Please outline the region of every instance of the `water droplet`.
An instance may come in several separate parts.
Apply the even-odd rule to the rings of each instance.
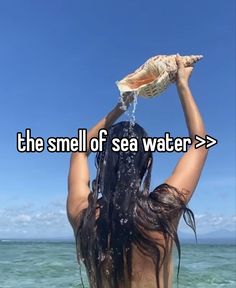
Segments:
[[[128,219],[126,218],[121,218],[120,221],[121,225],[123,225],[127,223],[128,221]]]
[[[120,207],[116,202],[115,207],[118,211],[120,208]]]
[[[135,92],[134,94],[134,99],[133,104],[132,102],[133,107],[131,115],[131,120],[130,118],[131,125],[134,125],[135,123],[135,113],[137,104],[137,100],[138,96]]]
[[[108,269],[105,270],[106,275],[109,275],[110,273]]]
[[[126,107],[123,96],[125,95],[122,95],[124,94],[120,95],[119,99],[121,104],[121,109],[125,111],[127,109],[127,105]]]

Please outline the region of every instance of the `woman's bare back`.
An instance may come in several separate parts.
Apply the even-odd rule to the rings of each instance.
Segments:
[[[156,275],[155,266],[151,258],[143,254],[137,246],[133,244],[133,252],[132,267],[133,271],[132,276],[132,288],[139,288],[143,287],[152,288],[157,288],[156,279]],[[172,241],[169,241],[168,247],[165,247],[165,244],[164,238],[162,234],[158,232],[148,232],[151,238],[156,240],[157,245],[161,245],[165,248],[167,253],[160,269],[159,276],[159,280],[160,288],[168,288],[172,287],[172,276],[173,272],[172,261]],[[164,254],[164,250],[159,248],[161,253],[160,257],[162,262]]]
[[[146,255],[140,250],[136,244],[132,244],[132,269],[131,288],[157,288],[156,275],[155,266],[151,258]],[[172,249],[173,243],[171,239],[169,242],[168,247],[165,247],[165,242],[164,238],[162,233],[158,232],[153,232],[147,231],[148,235],[159,245],[159,249],[164,246],[167,252],[166,256],[160,270],[159,275],[159,280],[160,288],[171,288],[172,286],[173,265],[172,262]],[[98,219],[100,214],[100,209],[97,205],[96,214],[96,220]],[[164,254],[164,250],[162,249],[159,251],[161,252],[160,259],[163,259]],[[119,287],[122,288],[127,288],[125,287]]]

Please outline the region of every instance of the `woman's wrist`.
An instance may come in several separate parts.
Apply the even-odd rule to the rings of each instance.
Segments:
[[[122,112],[120,113],[124,113],[128,108],[130,104],[131,103],[125,103],[121,101],[117,103],[114,109],[117,109],[115,110]]]
[[[120,100],[109,113],[106,118],[108,127],[114,123],[128,108],[130,104],[131,104],[133,100],[133,97],[134,96],[126,94],[122,101],[120,98]],[[127,97],[130,96],[129,98]]]
[[[120,103],[117,103],[114,108],[110,111],[106,117],[106,128],[108,128],[121,116],[124,112],[125,111],[121,109],[121,107]]]
[[[177,88],[182,90],[183,89],[188,89],[189,88],[189,84],[188,81],[182,80],[180,80],[176,82]]]

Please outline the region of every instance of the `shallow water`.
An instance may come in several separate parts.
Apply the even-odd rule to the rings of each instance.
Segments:
[[[78,266],[76,261],[75,244],[72,242],[14,242],[0,242],[0,288],[43,288],[47,287],[54,288],[82,288]],[[215,287],[220,287],[231,288],[236,287],[235,245],[182,245],[182,254],[181,267],[179,279],[179,288],[196,287],[202,288]],[[88,288],[85,271],[82,271],[85,287]],[[176,282],[173,287],[177,287]]]

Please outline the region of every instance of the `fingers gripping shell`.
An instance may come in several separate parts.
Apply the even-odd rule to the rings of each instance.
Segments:
[[[160,95],[171,83],[175,82],[177,72],[176,55],[158,55],[149,59],[133,73],[130,74],[121,80],[116,82],[121,95],[126,92],[135,92],[137,95],[150,98],[156,96]],[[190,56],[181,56],[185,67],[191,66],[198,61],[204,56],[200,55],[192,55]]]

